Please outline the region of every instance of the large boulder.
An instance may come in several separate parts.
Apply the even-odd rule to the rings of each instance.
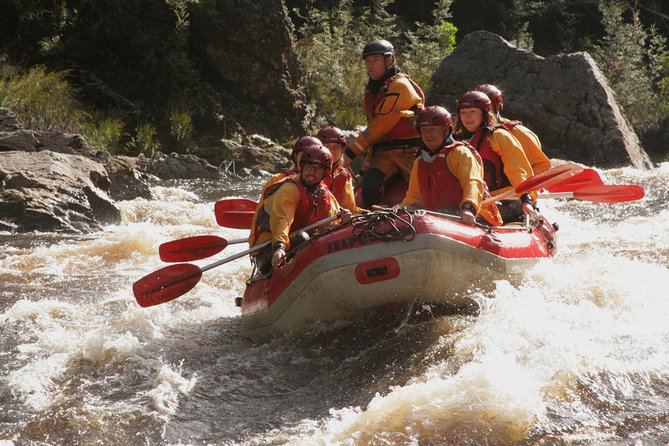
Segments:
[[[613,92],[592,58],[586,53],[562,54],[545,58],[517,48],[499,36],[485,31],[478,31],[465,36],[453,53],[445,58],[433,77],[433,85],[427,95],[427,104],[440,104],[454,112],[457,98],[480,83],[494,84],[504,92],[503,116],[520,120],[540,136],[545,153],[552,158],[566,159],[593,166],[606,168],[632,165],[638,168],[650,168],[653,164],[641,146],[638,138],[616,101]]]
[[[21,232],[37,231],[79,233],[89,233],[101,230],[104,224],[117,224],[121,222],[121,213],[107,194],[110,184],[104,165],[80,155],[68,155],[50,151],[29,152],[17,151],[0,152],[0,229]]]
[[[34,152],[43,150],[47,150],[67,154],[78,154],[93,158],[99,157],[104,151],[90,147],[82,136],[78,134],[74,134],[50,131],[21,130],[6,132],[0,132],[0,151],[25,151]]]
[[[228,140],[223,141],[231,154],[232,152],[235,162],[235,170],[238,172],[249,172],[255,170],[259,170],[267,172],[273,172],[287,168],[292,164],[291,157],[291,150],[267,138],[260,135],[255,134],[243,137],[241,143],[236,141]]]
[[[222,114],[240,123],[248,132],[266,134],[276,138],[290,138],[304,133],[309,112],[304,95],[299,89],[303,75],[295,48],[292,23],[288,17],[285,5],[281,0],[217,0],[212,2],[202,2],[191,7],[192,47],[208,71],[208,77],[221,95]]]

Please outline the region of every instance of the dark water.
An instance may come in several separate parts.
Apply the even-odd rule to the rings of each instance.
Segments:
[[[173,183],[155,189],[159,200],[122,202],[125,223],[90,237],[68,237],[52,234],[0,235],[0,446],[73,444],[220,445],[660,445],[669,444],[669,306],[667,299],[669,243],[669,164],[651,173],[627,169],[602,172],[606,183],[637,183],[645,185],[648,197],[636,203],[609,204],[548,200],[541,207],[551,220],[560,222],[559,255],[527,271],[520,284],[498,280],[492,293],[471,295],[482,307],[478,315],[455,315],[407,320],[404,314],[314,327],[295,337],[256,345],[244,338],[233,298],[241,296],[251,267],[246,257],[207,272],[191,292],[171,302],[146,309],[137,305],[131,291],[132,282],[162,266],[156,248],[164,241],[205,233],[236,240],[247,232],[216,227],[211,203],[224,195],[256,197],[258,184]],[[202,266],[247,248],[242,244],[228,246],[223,253],[197,263]]]

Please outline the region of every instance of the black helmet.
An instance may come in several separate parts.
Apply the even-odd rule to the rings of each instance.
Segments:
[[[372,55],[381,54],[385,56],[394,56],[394,48],[392,44],[386,40],[375,40],[366,44],[363,50],[362,57],[364,60],[366,56]]]

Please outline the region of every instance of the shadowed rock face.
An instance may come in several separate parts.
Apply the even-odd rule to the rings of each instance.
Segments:
[[[293,27],[281,0],[208,0],[195,6],[191,11],[192,46],[204,65],[209,68],[208,76],[221,96],[222,113],[240,123],[248,132],[271,135],[275,138],[291,138],[304,133],[308,112],[304,96],[298,89],[303,77],[292,35]]]
[[[433,87],[428,93],[428,105],[439,104],[456,114],[455,102],[465,92],[482,83],[494,84],[504,92],[504,106],[502,115],[507,118],[520,120],[540,136],[545,153],[552,158],[566,159],[589,165],[606,168],[632,165],[638,168],[651,168],[652,164],[633,129],[623,114],[606,80],[588,53],[556,55],[545,58],[516,48],[497,35],[483,31],[477,31],[466,36],[451,55],[446,57],[433,77]]]

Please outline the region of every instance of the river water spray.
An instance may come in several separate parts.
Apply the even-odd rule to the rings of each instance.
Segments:
[[[650,172],[626,168],[601,172],[606,183],[636,183],[644,185],[648,197],[635,203],[604,204],[546,199],[540,207],[548,218],[559,223],[558,254],[527,271],[520,282],[497,281],[492,292],[470,291],[480,307],[479,313],[440,316],[407,322],[406,318],[387,317],[314,326],[296,336],[255,344],[244,338],[234,298],[241,296],[252,267],[246,257],[208,271],[194,289],[177,300],[150,308],[139,308],[131,292],[132,282],[163,266],[156,253],[161,242],[207,233],[233,239],[245,237],[247,232],[216,227],[212,202],[224,194],[256,198],[258,184],[242,184],[219,191],[217,184],[175,184],[153,188],[158,199],[121,202],[125,222],[92,236],[75,237],[50,234],[0,235],[0,445],[164,445],[427,445],[436,444],[469,445],[613,445],[669,443],[669,231],[669,164]],[[202,266],[247,248],[241,244],[229,246],[218,256],[198,262]]]

